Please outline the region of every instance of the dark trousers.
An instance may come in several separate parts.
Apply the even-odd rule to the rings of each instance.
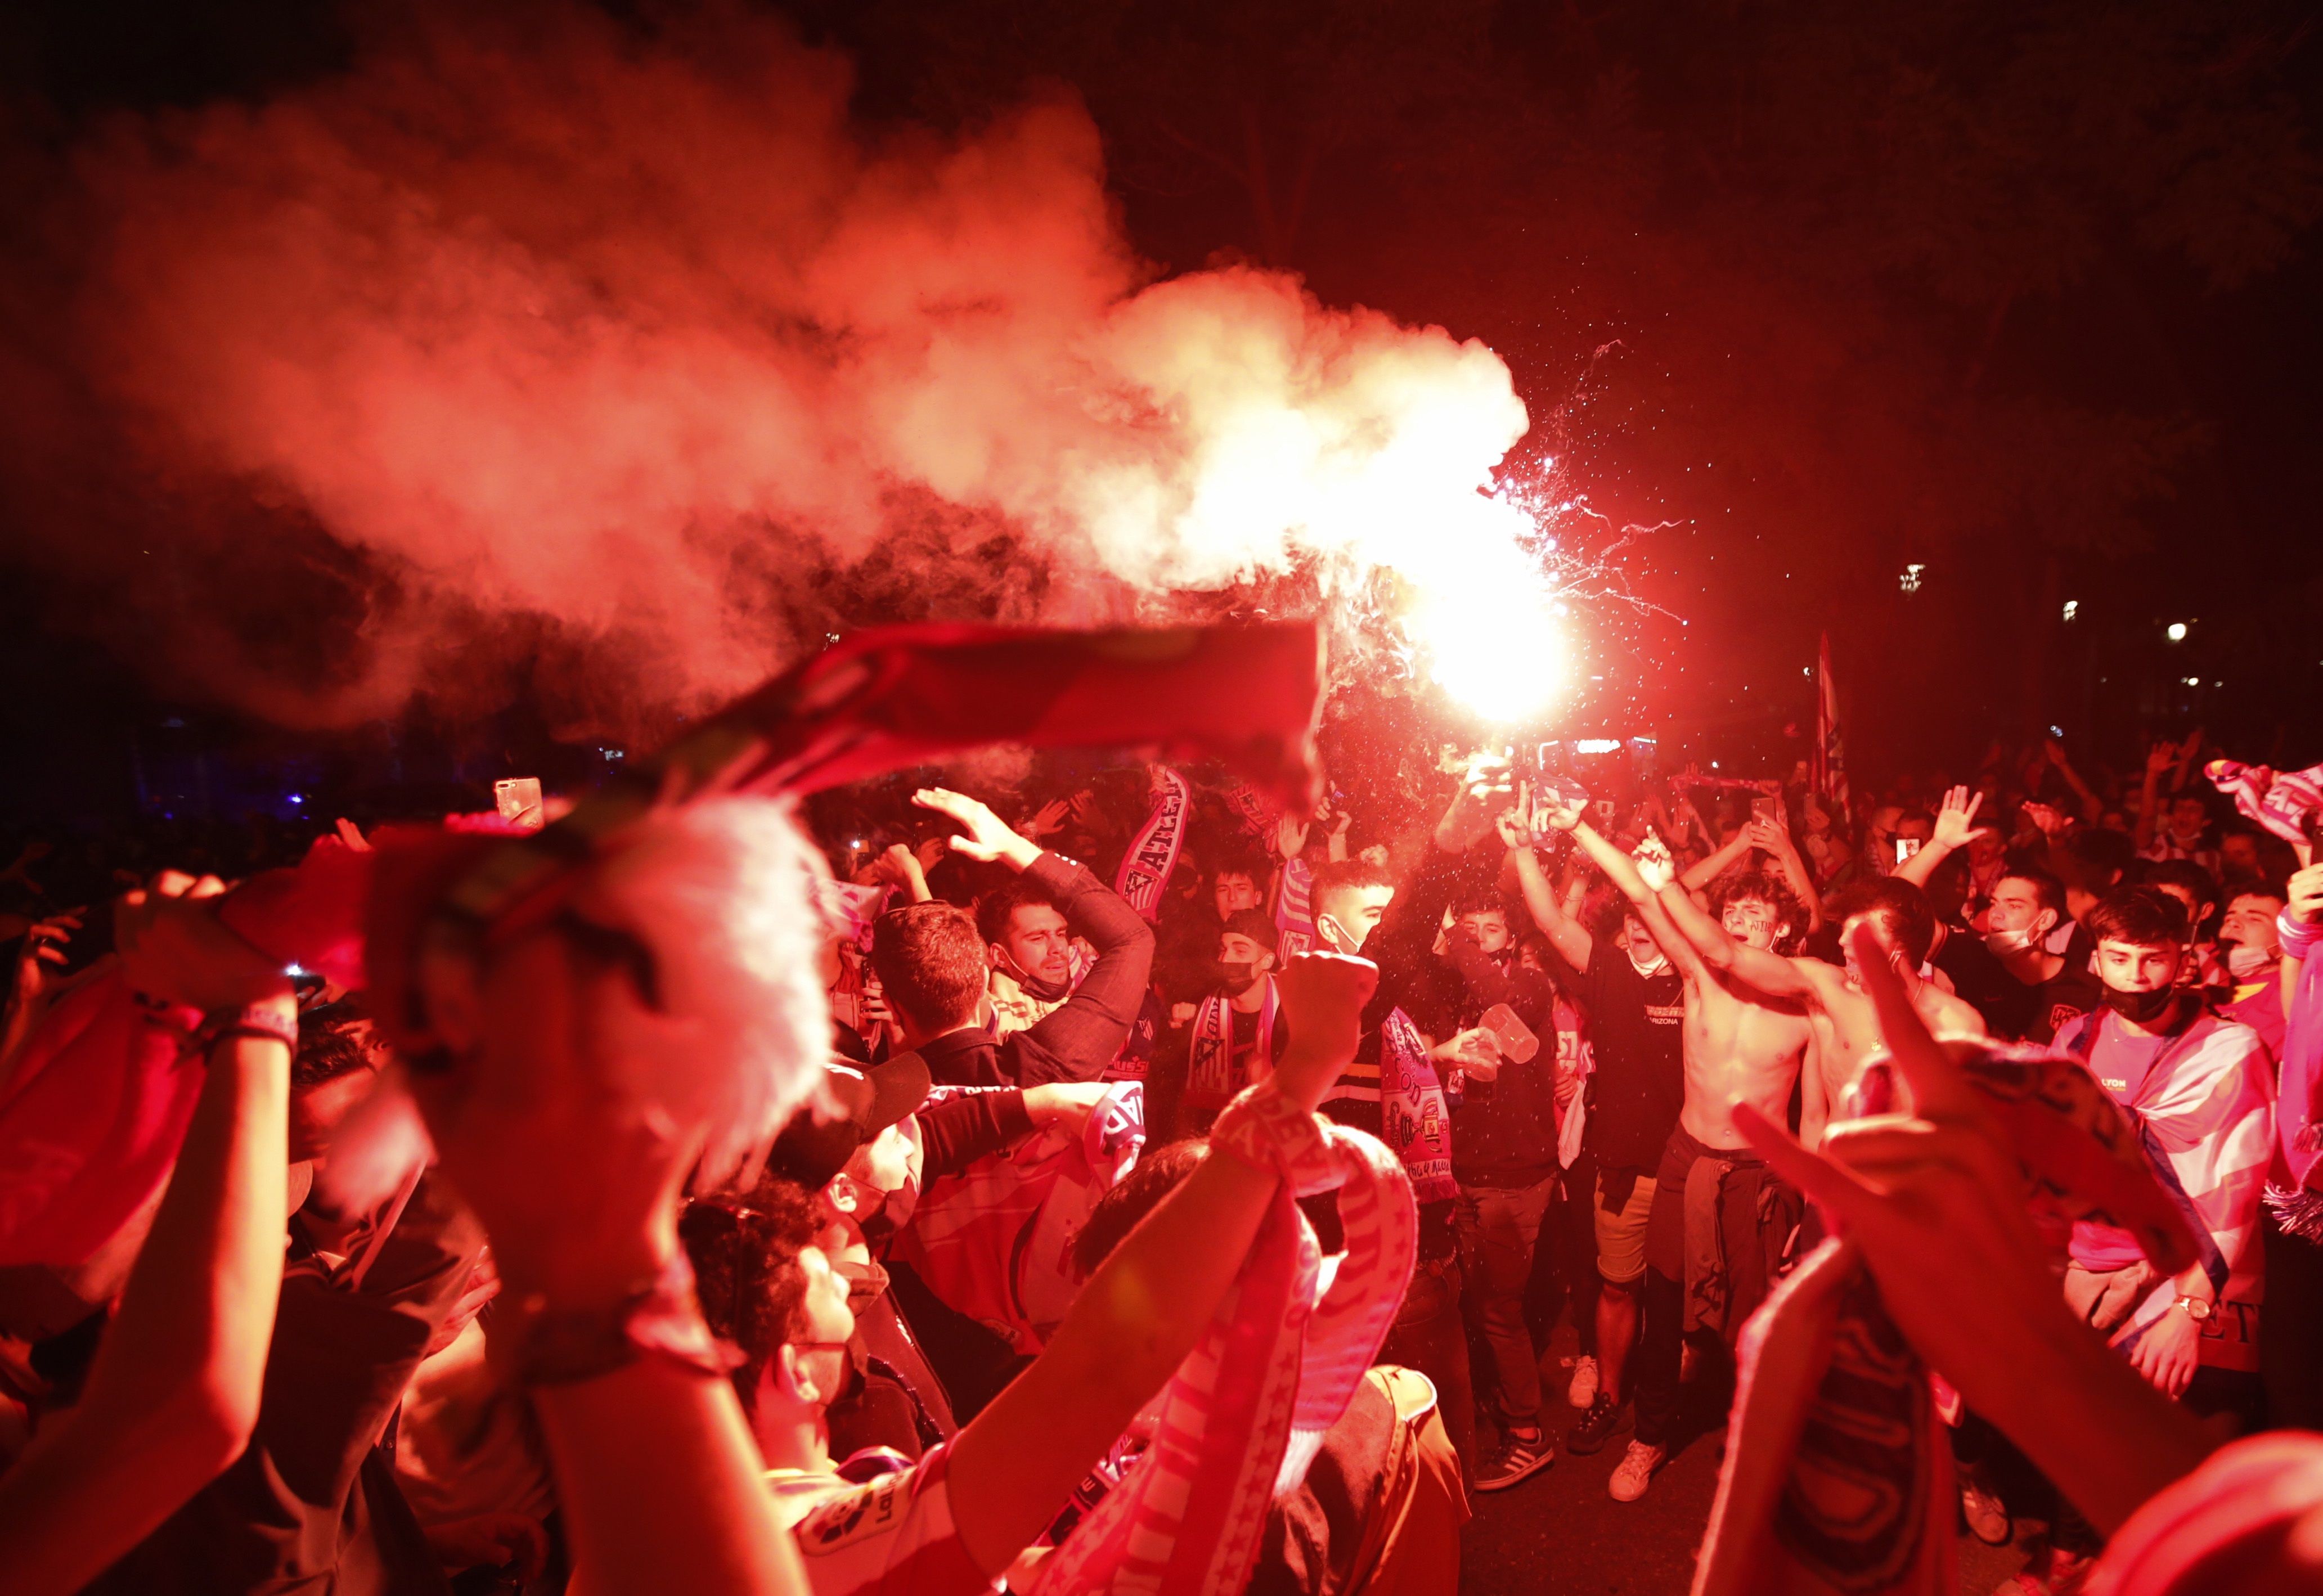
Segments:
[[[1417,1370],[1435,1386],[1445,1428],[1460,1456],[1464,1475],[1473,1477],[1475,1448],[1475,1409],[1469,1349],[1461,1307],[1462,1276],[1457,1258],[1419,1261],[1401,1306],[1382,1349],[1381,1361]]]
[[[2259,1360],[2271,1426],[2323,1431],[2323,1245],[2282,1233],[2270,1214],[2263,1221],[2265,1299],[2260,1313]]]

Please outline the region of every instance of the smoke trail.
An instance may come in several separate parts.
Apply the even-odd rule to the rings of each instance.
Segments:
[[[137,579],[149,607],[189,581],[217,599],[161,616],[174,670],[280,720],[344,720],[510,658],[572,701],[687,707],[739,689],[864,610],[1082,619],[1184,601],[1171,595],[1289,578],[1304,595],[1364,593],[1385,567],[1423,588],[1499,577],[1538,585],[1521,515],[1479,492],[1527,421],[1505,366],[1481,344],[1316,303],[1291,278],[1233,269],[1155,280],[1124,240],[1105,189],[1097,133],[1075,103],[1035,103],[958,141],[855,125],[845,62],[730,14],[638,34],[575,10],[488,23],[438,20],[372,44],[350,73],[274,101],[116,122],[74,151],[47,217],[47,279],[17,272],[13,389],[45,429],[0,467],[45,532],[51,564]],[[284,601],[286,586],[335,596],[329,613]],[[149,579],[158,556],[181,585]]]

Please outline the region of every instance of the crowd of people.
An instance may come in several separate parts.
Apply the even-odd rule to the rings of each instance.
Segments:
[[[982,791],[870,783],[797,807],[721,799],[697,842],[714,885],[684,895],[614,867],[449,978],[425,941],[398,989],[270,959],[226,907],[315,839],[274,823],[25,835],[0,879],[0,931],[17,949],[0,1052],[0,1591],[874,1591],[1454,1589],[1474,1494],[1520,1491],[1565,1453],[1617,1449],[1611,1501],[1640,1500],[1676,1450],[1725,1426],[1768,1306],[1827,1236],[1854,1250],[1903,1340],[1940,1379],[1950,1527],[2001,1545],[2021,1518],[2044,1526],[2020,1591],[2323,1589],[2323,1196],[2307,1186],[2323,1069],[2323,869],[2306,852],[2320,813],[2206,764],[2199,733],[2124,775],[2079,770],[2057,743],[1989,757],[1964,784],[1906,775],[1853,795],[1787,775],[1520,768],[1488,753],[1447,759],[1425,808],[1345,798],[1284,813],[1215,768],[1033,765]],[[705,1179],[702,1136],[611,1088],[803,981],[739,949],[718,1005],[693,1010],[662,920],[737,935],[720,917],[773,891],[749,832],[797,827],[822,854],[795,906],[829,1015],[829,1045],[785,1064],[805,1102],[768,1144]],[[2067,1059],[2189,1246],[2180,1268],[2117,1204],[2048,1215],[2008,1104],[1967,1085],[1990,1060]],[[124,1032],[173,1024],[169,1078],[89,1083],[71,1147],[58,1142],[56,1074],[116,1023],[88,994],[110,981],[136,1000]],[[369,1193],[342,1169],[377,1161],[387,1080],[418,1101],[433,1150]],[[150,1168],[91,1153],[165,1119],[167,1151]],[[344,820],[317,847],[353,859],[380,840]]]

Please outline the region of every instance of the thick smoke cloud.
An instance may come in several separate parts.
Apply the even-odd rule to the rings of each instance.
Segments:
[[[580,698],[684,710],[745,687],[864,609],[1081,619],[1164,610],[1176,592],[1286,579],[1306,595],[1357,592],[1382,565],[1425,583],[1448,546],[1510,543],[1479,489],[1527,423],[1504,365],[1483,345],[1316,303],[1293,279],[1235,268],[1156,280],[1126,244],[1106,194],[1097,130],[1070,100],[1033,105],[960,139],[866,129],[850,119],[848,65],[764,23],[727,17],[641,35],[562,10],[488,25],[444,20],[370,44],[349,72],[276,100],[115,122],[86,137],[51,183],[41,253],[8,288],[21,428],[8,483],[54,564],[129,582],[182,682],[283,720],[319,723],[376,712],[476,667],[478,651],[592,662]],[[245,564],[290,565],[341,599],[331,612],[269,615],[265,584],[188,607],[148,578],[157,557],[205,593]],[[269,641],[322,623],[319,672]]]

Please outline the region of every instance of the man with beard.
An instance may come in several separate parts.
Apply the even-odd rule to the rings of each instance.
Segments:
[[[952,839],[950,850],[976,862],[1000,862],[1048,895],[1045,903],[1011,897],[997,942],[987,942],[975,921],[953,904],[933,900],[888,911],[874,923],[870,962],[908,1048],[923,1056],[936,1085],[1034,1086],[1051,1081],[1096,1079],[1114,1062],[1143,1007],[1155,937],[1143,916],[1080,866],[1041,849],[1015,831],[981,802],[941,789],[923,789],[914,802],[946,816],[964,833]],[[1017,988],[1045,1007],[1031,1025],[999,1035],[983,1021],[992,968],[1005,969]],[[1081,934],[1097,949],[1097,960],[1076,986],[1070,979],[1070,934]]]
[[[1746,1101],[1771,1119],[1783,1120],[1816,1035],[1804,1001],[1765,995],[1707,961],[1665,899],[1685,894],[1665,846],[1650,837],[1633,861],[1582,823],[1579,804],[1552,808],[1547,823],[1571,832],[1668,949],[1683,984],[1684,1093],[1679,1113],[1658,1159],[1647,1227],[1643,1335],[1636,1360],[1637,1435],[1608,1484],[1615,1500],[1638,1500],[1667,1454],[1679,1416],[1683,1340],[1687,1329],[1708,1328],[1731,1335],[1765,1296],[1800,1207],[1795,1196],[1770,1182],[1763,1162],[1732,1123],[1732,1105]],[[1776,959],[1805,914],[1781,884],[1754,873],[1723,877],[1712,890],[1723,938]],[[1808,1071],[1802,1131],[1810,1144],[1819,1138],[1826,1112],[1814,1071]],[[1584,1419],[1611,1433],[1615,1418],[1610,1408]]]

